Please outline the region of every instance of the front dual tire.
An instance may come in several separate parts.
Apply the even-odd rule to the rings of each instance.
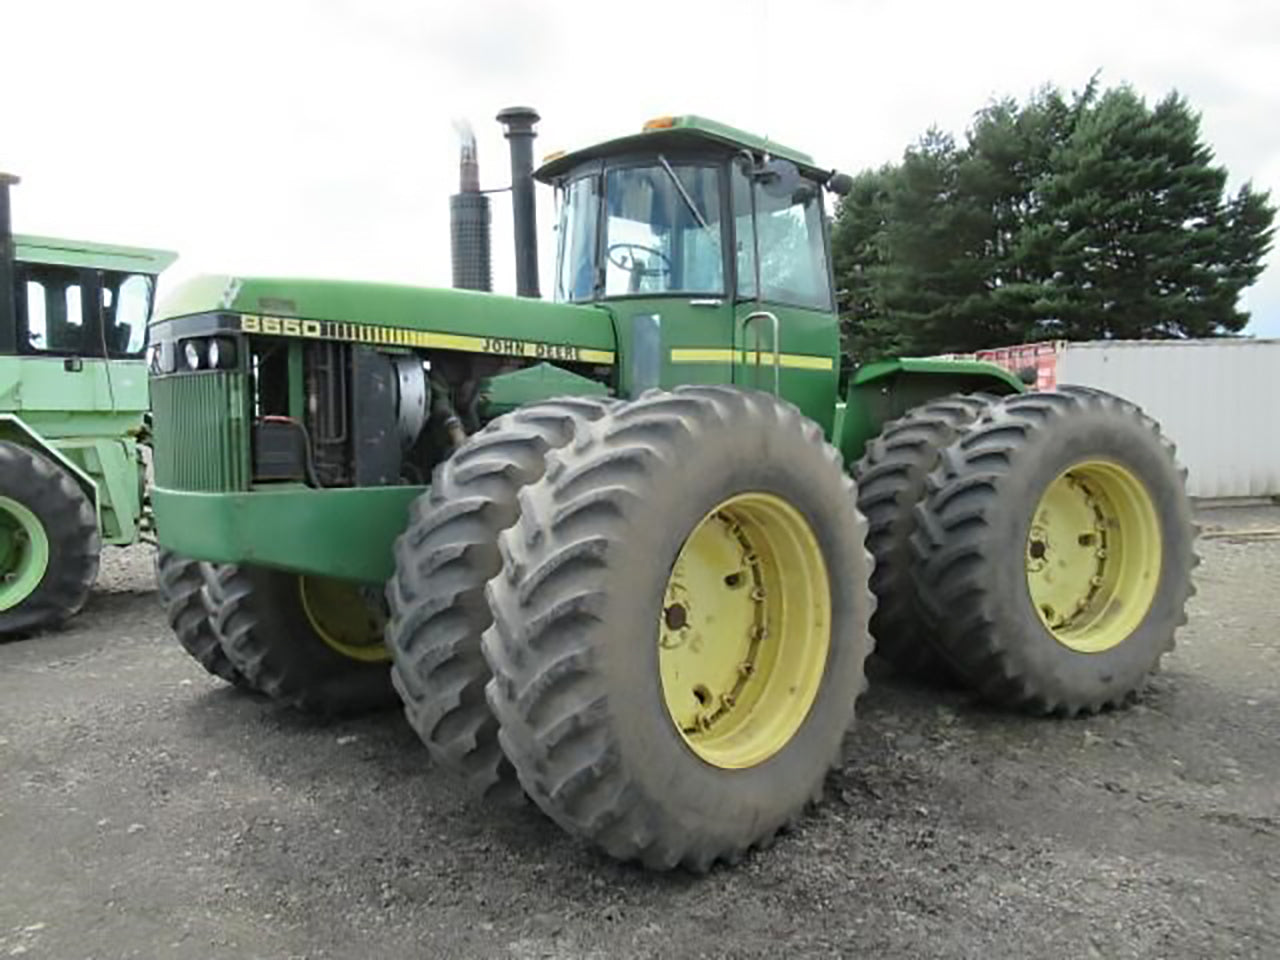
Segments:
[[[326,716],[353,715],[390,706],[396,701],[389,674],[389,657],[383,642],[385,615],[377,592],[349,582],[304,576],[252,566],[201,563],[162,549],[157,554],[158,592],[171,628],[184,650],[209,673],[239,688],[254,691],[301,711]]]
[[[499,538],[504,568],[487,586],[493,624],[483,636],[483,653],[493,673],[487,697],[500,725],[499,739],[527,794],[558,824],[613,856],[659,868],[707,869],[718,860],[732,861],[769,840],[817,797],[851,724],[869,647],[869,562],[852,484],[817,426],[771,395],[702,386],[641,397],[580,430],[573,443],[549,455],[545,477],[520,492],[520,519]]]

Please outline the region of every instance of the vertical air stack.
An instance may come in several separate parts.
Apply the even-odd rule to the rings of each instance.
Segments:
[[[15,250],[11,222],[9,187],[20,183],[19,178],[13,175],[0,172],[0,350],[9,354],[16,350],[15,276],[14,267]]]
[[[506,127],[505,135],[510,144],[517,286],[518,296],[539,298],[539,287],[536,224],[536,209],[533,176],[532,144],[536,134],[533,126],[540,118],[536,111],[528,107],[512,107],[501,110],[496,119]]]
[[[462,140],[460,150],[460,190],[450,198],[452,277],[454,288],[487,291],[492,291],[489,198],[480,192],[476,141],[474,134],[468,125],[459,124],[458,131]]]

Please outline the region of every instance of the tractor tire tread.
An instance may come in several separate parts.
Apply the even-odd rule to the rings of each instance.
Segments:
[[[78,613],[87,601],[98,574],[101,546],[101,537],[93,504],[69,472],[39,452],[11,441],[0,441],[0,493],[22,503],[40,519],[49,543],[48,567],[42,580],[30,594],[11,609],[0,612],[0,634],[21,634],[58,625]]]
[[[719,862],[737,862],[751,849],[765,846],[803,814],[804,808],[778,812],[768,821],[733,826],[733,839],[702,837],[654,797],[621,759],[608,690],[599,669],[599,640],[607,597],[604,580],[612,558],[628,548],[628,508],[645,501],[655,487],[655,476],[712,432],[740,429],[748,422],[764,431],[795,431],[820,448],[843,488],[864,573],[872,561],[861,547],[866,525],[856,510],[855,484],[843,471],[838,452],[825,443],[820,429],[792,406],[766,394],[710,385],[651,392],[615,408],[610,416],[581,431],[572,444],[550,454],[543,480],[520,491],[520,519],[499,537],[504,569],[486,587],[494,622],[483,635],[483,652],[492,672],[486,696],[500,723],[498,738],[505,755],[512,760],[527,794],[558,824],[617,858],[664,870],[679,866],[698,874]],[[838,742],[804,789],[806,807],[821,796],[826,772],[842,761]],[[862,647],[847,705],[851,725],[853,701],[865,686],[862,666],[869,644]],[[862,637],[874,602],[865,580],[848,586],[867,593],[860,607]]]
[[[988,394],[953,394],[921,405],[885,425],[880,434],[871,440],[851,471],[858,489],[859,507],[868,522],[867,546],[876,561],[870,582],[878,604],[870,625],[878,653],[904,675],[928,681],[944,681],[952,674],[944,658],[934,649],[929,628],[919,610],[911,571],[915,561],[910,542],[917,523],[915,508],[925,494],[928,474],[937,466],[943,450],[997,398]]]
[[[502,569],[497,536],[518,519],[518,490],[542,477],[547,452],[571,441],[579,424],[599,418],[611,406],[608,398],[568,397],[533,403],[494,419],[434,471],[430,490],[412,504],[408,526],[395,544],[396,570],[386,589],[391,612],[386,637],[394,659],[392,678],[408,720],[438,765],[461,776],[476,792],[502,801],[522,798],[515,773],[498,744],[497,723],[483,693],[491,674],[480,650],[480,637],[492,621],[484,591],[486,583]]]
[[[983,416],[943,451],[937,468],[928,475],[926,495],[916,507],[916,529],[910,542],[914,556],[913,576],[920,610],[953,670],[990,703],[1039,715],[1076,716],[1126,706],[1139,696],[1140,686],[1087,695],[1069,692],[1046,678],[1020,668],[1015,649],[1025,641],[994,609],[994,587],[988,574],[993,550],[993,522],[1008,505],[1002,501],[1002,483],[1029,462],[1028,442],[1037,431],[1052,430],[1084,412],[1129,419],[1159,445],[1166,467],[1185,489],[1186,470],[1177,463],[1176,450],[1153,419],[1129,401],[1095,388],[1064,387],[1049,391],[1011,395],[990,406]],[[1174,647],[1174,631],[1185,622],[1185,603],[1194,592],[1190,571],[1200,562],[1191,542],[1183,553],[1185,568],[1168,572],[1173,584],[1173,605],[1178,612],[1165,627],[1158,649],[1152,651],[1149,671],[1157,669],[1160,658]],[[1195,534],[1183,493],[1183,504],[1192,540]]]
[[[208,579],[213,576],[211,565],[159,548],[155,556],[158,594],[169,625],[183,649],[210,674],[236,686],[247,687],[248,682],[244,674],[235,667],[225,653],[213,625],[209,594],[206,588]]]
[[[318,653],[337,658],[344,668],[338,673],[289,648],[296,640],[263,624],[262,604],[273,602],[259,579],[265,571],[248,565],[212,564],[206,591],[211,600],[212,622],[222,648],[232,665],[245,677],[248,687],[286,706],[321,717],[332,718],[358,715],[386,707],[394,698],[387,664],[379,662],[368,663],[342,659],[312,638]],[[309,625],[297,624],[297,628],[310,632]]]

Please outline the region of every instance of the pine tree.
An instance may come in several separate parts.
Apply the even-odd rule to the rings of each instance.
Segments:
[[[1071,98],[1045,87],[1023,105],[1008,99],[991,103],[977,114],[961,148],[946,134],[932,129],[905,151],[902,162],[860,175],[839,209],[833,231],[835,277],[842,296],[846,347],[861,361],[891,354],[965,351],[1037,339],[1152,338],[1225,335],[1240,331],[1249,320],[1238,304],[1240,293],[1258,278],[1270,244],[1275,211],[1267,195],[1246,186],[1226,197],[1227,174],[1201,138],[1199,118],[1181,96],[1171,93],[1151,108],[1128,86],[1100,92],[1096,77]]]

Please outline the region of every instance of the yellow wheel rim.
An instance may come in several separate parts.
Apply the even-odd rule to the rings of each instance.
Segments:
[[[775,495],[748,492],[728,499],[706,514],[685,541],[670,573],[658,622],[659,665],[666,709],[685,742],[703,761],[721,768],[747,768],[761,763],[783,748],[799,730],[815,699],[825,671],[830,643],[831,603],[827,566],[811,526],[797,510]]]
[[[1026,575],[1030,598],[1042,622],[1059,643],[1079,653],[1098,653],[1118,647],[1138,627],[1153,603],[1160,577],[1162,542],[1157,512],[1146,488],[1130,470],[1110,461],[1086,461],[1067,469],[1048,486],[1037,507],[1026,543]]]
[[[299,576],[299,584],[302,606],[310,625],[325,644],[346,657],[365,662],[388,661],[389,655],[382,638],[386,617],[379,604],[369,602],[359,585],[348,581],[312,576]]]

